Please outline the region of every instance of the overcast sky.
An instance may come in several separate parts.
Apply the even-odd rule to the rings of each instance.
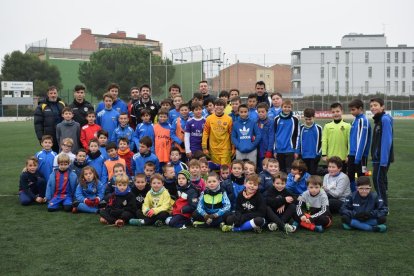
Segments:
[[[231,1],[217,0],[201,1],[191,0],[175,1],[77,0],[65,1],[39,0],[35,1],[25,0],[0,0],[0,14],[0,57],[15,50],[25,51],[25,44],[47,38],[48,47],[56,47],[69,48],[72,40],[80,34],[80,28],[91,28],[93,33],[106,34],[119,30],[126,31],[127,36],[135,37],[139,33],[146,34],[147,38],[162,41],[165,55],[172,49],[200,45],[204,48],[213,48],[220,47],[232,64],[237,56],[240,61],[262,63],[265,56],[266,64],[277,63],[290,63],[290,54],[292,50],[315,45],[334,46],[339,45],[342,36],[351,32],[373,34],[385,33],[389,47],[399,44],[414,46],[414,1],[410,0],[369,0],[325,1],[321,0],[271,1],[260,0],[250,1]]]

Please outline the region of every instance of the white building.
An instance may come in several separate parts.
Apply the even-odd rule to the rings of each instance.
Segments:
[[[341,46],[312,46],[298,50],[294,50],[291,55],[292,81],[292,94],[305,96],[314,95],[350,95],[384,93],[391,95],[408,95],[414,93],[414,47],[407,47],[407,45],[399,45],[395,47],[387,47],[385,34],[374,35],[350,34],[342,37]]]

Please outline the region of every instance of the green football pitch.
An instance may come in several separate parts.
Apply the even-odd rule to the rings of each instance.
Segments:
[[[412,177],[414,149],[414,120],[396,120],[394,137],[395,161],[389,171],[390,214],[388,218],[388,231],[384,233],[367,233],[359,231],[345,231],[340,228],[340,218],[335,216],[333,226],[324,233],[316,233],[300,230],[293,234],[285,235],[279,232],[247,233],[223,233],[217,229],[189,229],[180,230],[167,227],[137,227],[127,226],[120,229],[99,224],[97,215],[63,213],[65,212],[47,213],[45,205],[24,207],[19,205],[17,195],[19,175],[24,166],[25,158],[41,149],[34,135],[33,122],[0,123],[0,215],[1,219],[0,236],[0,275],[36,275],[40,274],[67,275],[99,275],[103,274],[122,275],[130,274],[143,275],[162,274],[254,275],[270,274],[311,275],[323,274],[330,275],[414,275],[414,193]]]

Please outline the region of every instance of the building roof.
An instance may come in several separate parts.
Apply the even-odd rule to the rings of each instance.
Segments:
[[[342,38],[349,37],[385,37],[385,34],[363,34],[351,33],[347,35],[342,36],[344,37]]]
[[[144,39],[132,37],[118,37],[109,35],[97,34],[92,34],[93,36],[98,37],[113,39],[131,40],[134,41],[143,41],[156,42],[160,42],[158,41],[145,38],[146,39]]]

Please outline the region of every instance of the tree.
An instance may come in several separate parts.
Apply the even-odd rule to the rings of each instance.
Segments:
[[[40,96],[44,96],[48,87],[53,85],[60,89],[62,88],[60,73],[56,66],[50,64],[45,61],[39,60],[35,55],[27,53],[25,54],[19,51],[15,51],[10,54],[6,54],[4,57],[3,64],[1,71],[3,81],[32,81],[34,88],[34,95]]]
[[[151,55],[151,68],[152,92],[155,97],[161,93],[161,87],[166,83],[165,65],[167,64],[167,81],[172,79],[175,70],[173,66],[168,66],[172,64],[170,60],[163,61],[160,56],[152,55],[151,51],[143,47],[122,47],[118,48],[108,49],[101,50],[92,54],[89,62],[81,63],[79,69],[79,78],[87,87],[89,92],[100,98],[101,98],[108,84],[113,82],[119,84],[121,88],[119,96],[124,99],[129,98],[129,89],[133,86],[145,84],[149,84],[150,80],[150,53]]]

